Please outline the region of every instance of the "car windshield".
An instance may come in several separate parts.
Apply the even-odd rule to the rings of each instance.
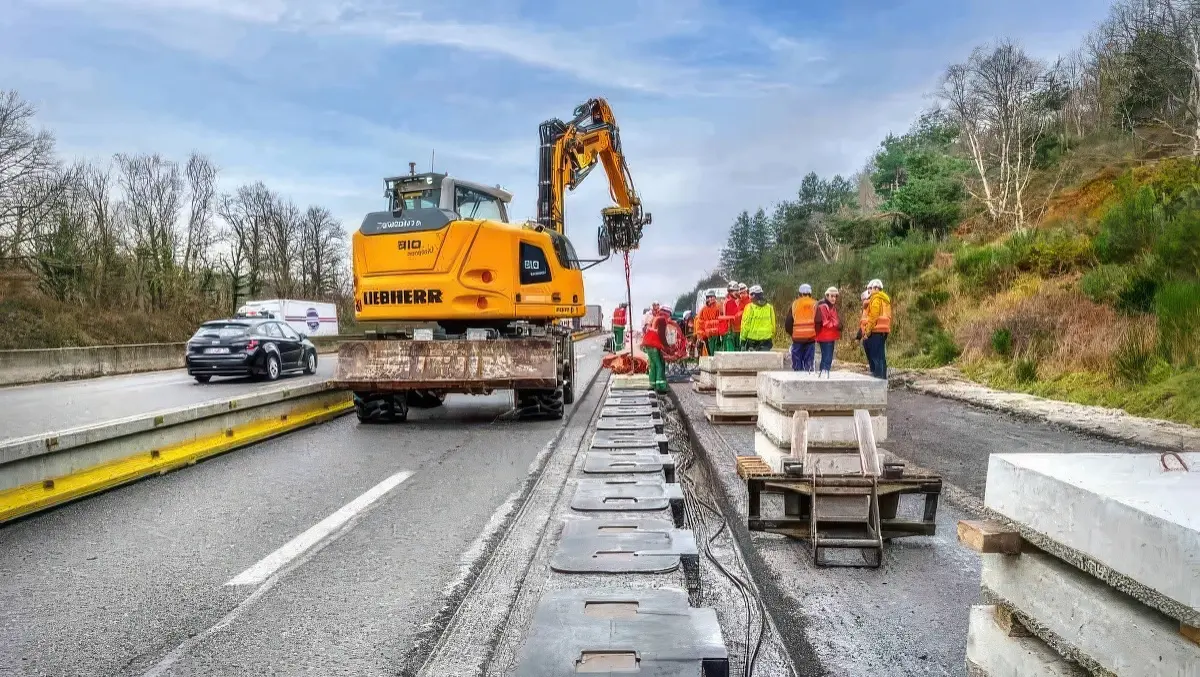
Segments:
[[[204,324],[198,329],[193,338],[231,338],[241,336],[245,334],[248,328],[246,324],[222,323],[216,323],[212,324]]]

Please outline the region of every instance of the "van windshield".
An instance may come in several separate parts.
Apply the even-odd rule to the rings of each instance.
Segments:
[[[248,326],[244,324],[223,323],[202,324],[192,338],[232,338],[242,336],[247,332]]]

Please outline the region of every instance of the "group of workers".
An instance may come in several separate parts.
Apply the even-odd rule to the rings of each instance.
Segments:
[[[693,346],[710,355],[720,351],[768,351],[772,349],[777,324],[775,310],[765,297],[762,286],[732,282],[728,284],[726,297],[719,302],[714,291],[707,292],[704,305],[694,319],[689,310],[680,316],[679,323],[685,335],[694,337]],[[829,287],[820,301],[814,299],[811,285],[804,283],[799,286],[797,296],[789,308],[783,323],[783,331],[791,337],[791,363],[794,371],[814,371],[817,347],[820,346],[820,363],[816,370],[822,373],[831,372],[836,342],[842,337],[842,324],[837,307],[840,291],[835,287]],[[872,376],[887,379],[886,342],[891,330],[892,318],[891,300],[879,279],[872,279],[860,296],[862,306],[858,330],[853,340],[862,344]],[[666,329],[672,311],[656,303],[645,311],[642,321],[642,350],[646,353],[651,387],[659,391],[666,390],[666,368],[663,352],[666,346]],[[624,345],[624,334],[629,322],[627,304],[622,304],[613,313],[614,340],[618,350]]]

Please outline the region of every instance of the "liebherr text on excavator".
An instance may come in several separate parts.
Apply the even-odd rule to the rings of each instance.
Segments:
[[[635,250],[652,215],[643,211],[621,149],[618,128],[606,100],[592,99],[578,107],[571,121],[550,120],[540,124],[539,179],[536,222],[510,223],[508,209],[512,194],[502,189],[433,172],[417,173],[411,162],[409,174],[384,179],[388,210],[368,214],[351,239],[356,321],[367,327],[366,338],[341,344],[335,384],[353,391],[356,413],[361,421],[394,421],[406,419],[409,408],[439,406],[447,392],[483,393],[512,388],[517,416],[559,418],[575,396],[575,358],[570,331],[558,321],[585,315],[583,267],[608,259],[612,251]],[[564,199],[599,162],[605,168],[614,205],[604,209],[598,233],[599,261],[581,261],[565,233]]]

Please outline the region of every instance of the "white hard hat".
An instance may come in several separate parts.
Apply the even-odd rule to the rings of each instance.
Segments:
[[[744,283],[739,283],[738,286],[739,290],[747,289],[747,285]]]
[[[715,298],[717,294],[715,290],[714,290],[709,289],[705,294],[706,298],[709,297]]]
[[[877,278],[870,281],[867,286],[868,289],[883,289],[883,282]]]
[[[868,290],[864,290],[860,296],[861,300],[867,300],[871,297],[871,292]]]
[[[839,291],[837,287],[833,287],[831,286],[825,291],[825,295],[835,294],[839,294]]]
[[[811,286],[807,283],[799,285],[799,293],[804,294],[811,294],[812,290]]]
[[[728,284],[727,290],[737,290],[738,288],[738,283],[735,281],[731,280]]]
[[[763,290],[761,286],[756,284],[749,288],[749,292],[752,294],[762,294]]]

